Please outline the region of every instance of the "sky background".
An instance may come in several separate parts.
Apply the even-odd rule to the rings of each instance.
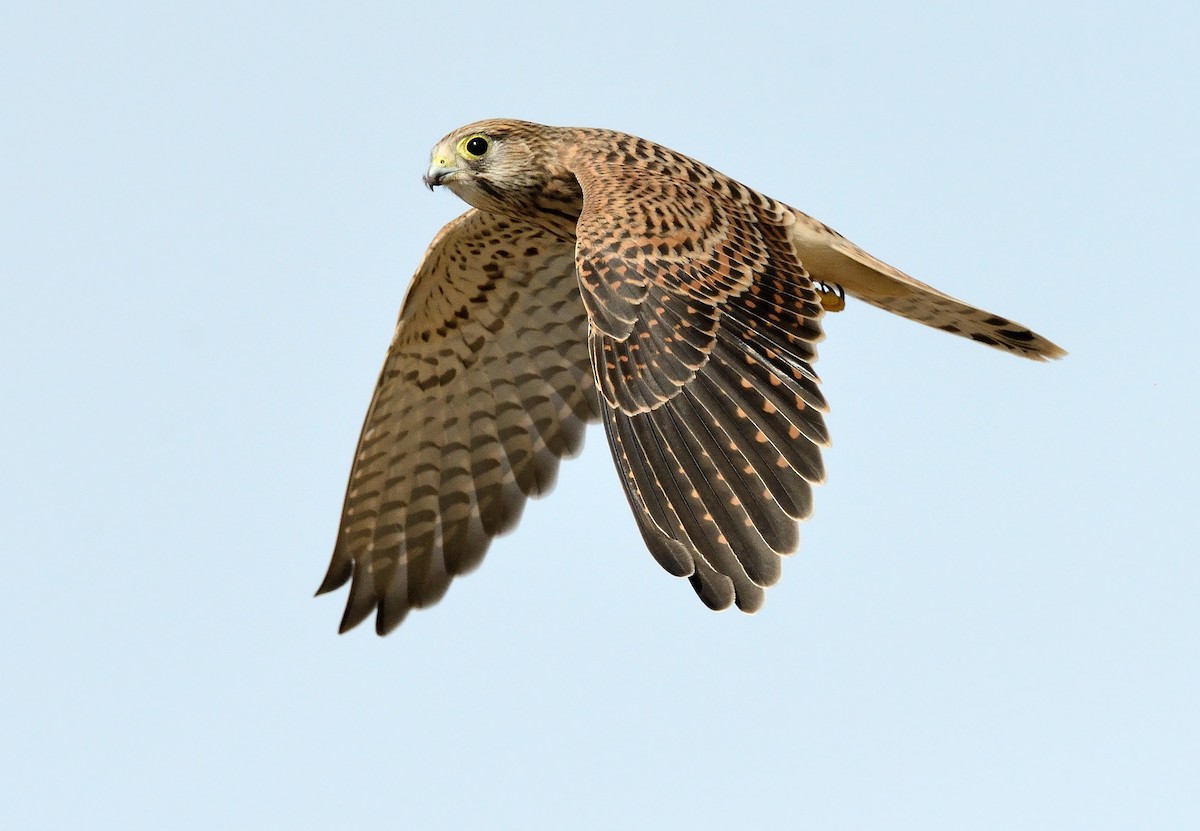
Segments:
[[[1194,4],[736,4],[709,11],[701,4],[105,3],[14,4],[0,19],[0,526],[4,595],[0,608],[0,827],[25,829],[468,828],[1174,829],[1200,827],[1200,557],[1197,552],[1200,373],[1197,368],[1198,19]],[[1071,351],[1057,364],[1028,363],[854,303],[828,321],[820,362],[834,439],[814,518],[759,615],[713,614],[644,551],[598,427],[549,498],[529,503],[519,529],[494,544],[482,567],[383,640],[366,627],[336,636],[345,593],[311,598],[328,562],[354,442],[409,279],[433,233],[465,206],[420,184],[432,143],[457,125],[494,115],[618,129],[663,142],[825,221],[878,256],[941,289],[1033,327]]]

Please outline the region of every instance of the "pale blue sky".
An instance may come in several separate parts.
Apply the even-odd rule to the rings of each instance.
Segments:
[[[1197,424],[1198,26],[1193,4],[741,4],[720,12],[695,4],[436,4],[44,3],[6,10],[0,28],[0,304],[3,602],[0,606],[0,826],[7,828],[536,828],[1105,829],[1200,827],[1200,683],[1196,482]],[[464,206],[419,184],[432,143],[456,125],[492,115],[622,129],[679,149],[817,217],[916,277],[1037,329],[1072,352],[1055,365],[1028,363],[857,305],[829,320],[819,368],[832,406],[829,475],[796,554],[758,616],[710,613],[644,551],[598,429],[548,499],[529,504],[519,530],[495,544],[482,568],[384,640],[364,628],[336,637],[343,595],[311,599],[328,560],[352,449],[407,281],[433,233]]]

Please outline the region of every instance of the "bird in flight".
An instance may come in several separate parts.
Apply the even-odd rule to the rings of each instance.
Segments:
[[[798,547],[798,523],[812,511],[812,486],[824,480],[825,404],[813,366],[823,313],[841,309],[845,295],[936,328],[1036,361],[1063,356],[1063,349],[1019,324],[959,301],[881,262],[824,224],[699,162],[651,141],[603,129],[553,127],[515,120],[487,120],[453,131],[434,146],[425,184],[447,187],[472,207],[437,233],[412,280],[360,435],[330,566],[317,594],[351,583],[340,632],[375,614],[378,634],[391,632],[413,610],[440,601],[453,578],[478,567],[492,538],[516,525],[526,499],[551,489],[560,459],[578,453],[587,423],[601,420],[630,505],[648,550],[668,573],[685,578],[711,609],[757,610],[780,575],[781,558]]]

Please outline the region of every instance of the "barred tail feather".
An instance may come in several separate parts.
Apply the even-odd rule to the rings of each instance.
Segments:
[[[972,306],[932,288],[874,257],[821,223],[797,211],[793,237],[800,260],[815,280],[838,285],[848,294],[869,304],[917,322],[1031,359],[1040,361],[1062,357],[1068,353],[1057,345],[1027,328],[1004,317]]]

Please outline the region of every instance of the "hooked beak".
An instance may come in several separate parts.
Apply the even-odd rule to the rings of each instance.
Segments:
[[[459,172],[457,168],[453,166],[451,159],[445,156],[438,155],[432,160],[429,168],[423,179],[424,184],[432,191],[435,187],[443,184],[445,180],[453,174]]]

